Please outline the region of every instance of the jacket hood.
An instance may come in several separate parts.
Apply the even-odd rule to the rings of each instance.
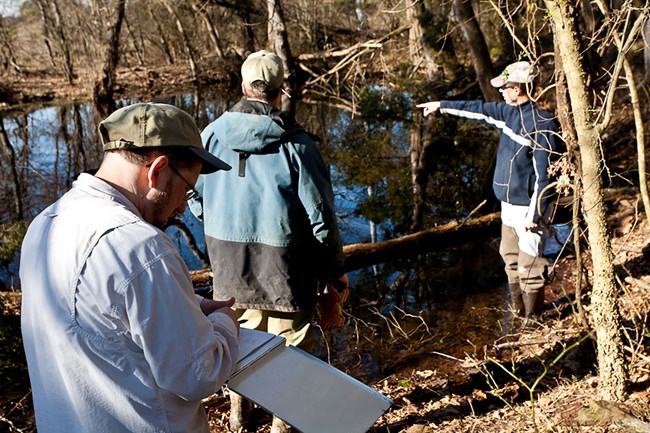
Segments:
[[[234,151],[252,154],[264,153],[286,136],[286,134],[302,129],[287,112],[283,112],[265,102],[242,100],[224,114],[229,121],[225,123],[223,135],[229,138],[225,146]]]

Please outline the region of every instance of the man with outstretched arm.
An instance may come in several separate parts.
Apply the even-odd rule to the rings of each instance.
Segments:
[[[547,232],[543,217],[549,209],[549,193],[546,189],[550,182],[548,174],[549,165],[557,151],[558,125],[551,114],[540,109],[530,96],[529,91],[538,70],[528,62],[520,61],[507,66],[501,74],[491,80],[491,84],[499,89],[505,102],[459,101],[435,101],[419,104],[425,116],[438,111],[493,126],[501,131],[493,182],[493,189],[497,199],[501,202],[502,234],[499,252],[504,260],[510,291],[512,307],[516,316],[524,318],[524,327],[529,325],[542,314],[544,298],[544,286],[547,276],[548,261],[543,255]]]

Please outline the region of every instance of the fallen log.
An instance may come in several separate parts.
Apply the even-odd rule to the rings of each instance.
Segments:
[[[348,272],[376,264],[416,255],[422,253],[461,245],[466,242],[497,237],[500,235],[500,213],[496,212],[475,219],[451,222],[444,225],[389,240],[372,243],[352,244],[344,246],[343,250],[345,255],[345,267]]]
[[[466,242],[492,238],[500,236],[500,213],[498,212],[469,220],[451,222],[444,225],[389,240],[372,243],[363,243],[346,245],[343,249],[345,257],[345,267],[348,272],[380,263],[384,263],[393,260],[417,255],[422,253],[461,245]],[[212,282],[212,273],[209,268],[190,272],[195,287],[209,286]]]

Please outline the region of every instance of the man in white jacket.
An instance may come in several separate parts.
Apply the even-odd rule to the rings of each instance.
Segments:
[[[188,270],[173,243],[162,230],[171,216],[184,211],[198,174],[230,169],[228,165],[204,150],[197,126],[191,116],[174,106],[163,104],[136,104],[119,109],[100,124],[99,131],[106,154],[96,175],[81,174],[72,189],[34,219],[23,242],[20,269],[22,292],[22,333],[32,389],[38,433],[57,432],[210,432],[201,400],[219,390],[230,375],[239,355],[238,322],[232,307],[234,300],[218,301],[195,297]]]

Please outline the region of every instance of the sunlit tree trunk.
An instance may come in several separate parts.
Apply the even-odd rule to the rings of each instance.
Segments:
[[[51,25],[49,21],[49,18],[42,0],[35,0],[41,15],[41,19],[43,27],[43,38],[48,52],[48,56],[52,67],[56,67],[54,52],[52,48],[52,43],[50,39]]]
[[[583,229],[580,223],[580,199],[582,195],[580,179],[582,179],[580,154],[578,146],[574,119],[572,113],[567,83],[557,38],[553,42],[554,44],[556,96],[557,104],[557,114],[562,130],[562,137],[567,147],[567,158],[575,172],[575,178],[573,184],[573,195],[574,199],[572,210],[573,242],[576,258],[576,272],[575,295],[579,319],[584,326],[588,325],[582,301],[582,245]]]
[[[587,225],[593,263],[594,283],[592,296],[593,310],[593,321],[598,348],[599,384],[598,390],[601,398],[608,400],[621,401],[625,397],[627,381],[627,376],[621,331],[621,316],[618,308],[616,284],[614,277],[613,255],[606,223],[602,181],[600,174],[604,164],[599,135],[593,115],[593,111],[587,89],[587,78],[582,65],[582,56],[574,17],[575,11],[573,3],[556,0],[544,0],[553,24],[567,82],[571,105],[570,109],[574,117],[577,139],[581,157],[583,193],[583,214]]]
[[[125,16],[124,20],[124,24],[126,28],[129,35],[129,40],[130,40],[139,65],[141,66],[144,65],[144,60],[142,51],[139,46],[137,38],[133,32],[129,22]]]
[[[268,34],[269,44],[273,50],[282,60],[285,71],[285,88],[289,94],[294,94],[295,61],[291,52],[284,17],[281,0],[267,0],[268,18]],[[296,108],[293,100],[283,96],[283,109],[286,111],[292,111]]]
[[[491,61],[489,51],[483,34],[476,19],[470,0],[452,0],[452,6],[454,15],[458,23],[470,54],[475,73],[480,87],[486,101],[499,101],[502,99],[498,90],[490,84],[490,79],[495,75]]]
[[[102,0],[102,4],[98,5],[96,0],[89,0],[90,11],[86,8],[76,7],[67,9],[66,22],[67,28],[74,27],[74,31],[71,31],[68,39],[70,42],[70,49],[76,45],[79,51],[85,53],[86,57],[83,61],[92,64],[99,64],[103,61],[104,51],[103,52],[106,32],[106,24],[107,17],[110,21],[110,9],[108,4]],[[72,22],[72,16],[74,16],[74,22]]]
[[[2,48],[3,57],[5,58],[5,69],[10,66],[17,72],[23,72],[19,66],[16,61],[12,42],[11,41],[10,33],[7,30],[4,22],[4,18],[0,16],[0,33]]]
[[[155,15],[151,7],[148,3],[147,10],[150,17],[156,26],[156,33],[159,39],[161,48],[169,65],[174,64],[174,57],[170,45],[160,24],[160,20]]]
[[[366,14],[363,6],[364,0],[355,0],[355,14],[358,24],[357,29],[360,31],[366,30],[368,27],[368,22]]]
[[[206,28],[206,30],[212,42],[213,47],[215,52],[219,58],[223,58],[224,54],[223,50],[221,46],[220,36],[218,30],[215,26],[209,13],[207,9],[209,6],[206,4],[198,4],[197,0],[192,0],[190,4],[194,12],[201,16],[202,19]]]
[[[424,31],[418,18],[424,13],[424,3],[420,0],[405,0],[406,4],[406,21],[410,24],[409,33],[409,56],[415,70],[423,69],[429,80],[434,80],[440,69],[434,61],[430,50],[424,42],[423,37]]]
[[[113,20],[108,32],[108,38],[105,48],[105,57],[100,78],[96,81],[94,89],[93,99],[101,117],[105,117],[116,109],[116,105],[113,96],[114,90],[116,71],[119,59],[120,35],[122,25],[124,20],[126,0],[114,0]]]
[[[74,80],[74,71],[72,58],[68,41],[63,24],[63,20],[57,0],[44,0],[46,1],[50,1],[50,11],[54,20],[54,30],[58,38],[63,59],[63,63],[62,64],[65,76],[69,83],[72,84]]]
[[[643,31],[643,39],[645,42],[643,46],[644,66],[645,69],[644,80],[646,84],[650,81],[650,20],[646,20]]]
[[[636,39],[637,35],[642,32],[642,23],[647,20],[648,11],[645,9],[639,14],[631,28],[625,40],[621,39],[617,32],[612,32],[612,37],[619,51],[619,62],[624,70],[629,94],[633,112],[636,132],[638,159],[639,184],[642,200],[646,215],[650,215],[650,200],[648,193],[646,170],[645,143],[645,131],[641,105],[637,89],[636,81],[632,67],[629,60],[628,45],[631,45],[630,41]],[[607,19],[611,19],[611,12],[608,5],[601,0],[597,0],[596,3],[603,14]],[[616,83],[618,76],[612,77],[612,95],[608,100],[606,113],[610,113],[613,100],[613,91],[617,88]],[[615,68],[613,73],[615,73],[621,68]],[[609,114],[605,118],[610,119]]]
[[[198,67],[196,63],[194,51],[190,42],[190,38],[186,31],[183,23],[174,6],[170,0],[161,0],[162,3],[174,19],[177,29],[181,37],[186,53],[194,82],[198,83],[199,79],[198,74]]]

